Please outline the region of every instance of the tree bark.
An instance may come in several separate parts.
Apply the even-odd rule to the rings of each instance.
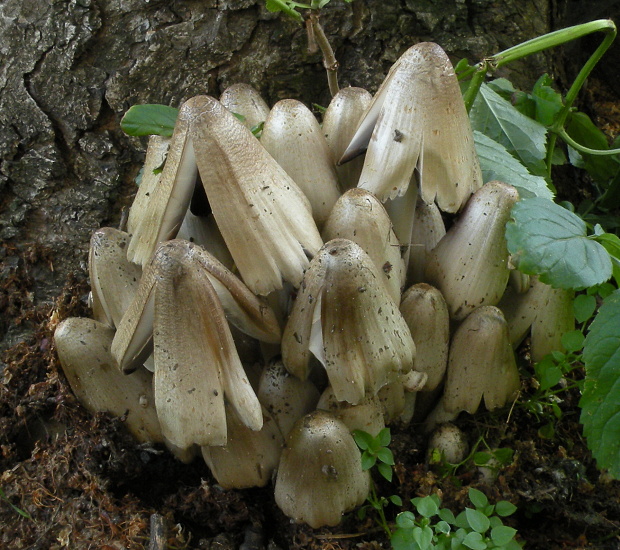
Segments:
[[[183,100],[198,94],[218,95],[227,85],[244,81],[256,87],[270,103],[286,97],[327,105],[329,95],[320,53],[308,54],[304,27],[280,15],[267,12],[261,0],[4,0],[0,5],[0,44],[3,60],[0,76],[0,210],[2,317],[0,339],[3,349],[23,339],[33,326],[9,322],[7,312],[16,317],[27,307],[52,303],[71,273],[84,278],[89,236],[98,226],[118,224],[121,210],[127,207],[136,189],[134,179],[143,157],[144,142],[124,135],[118,127],[122,114],[136,103],[160,103],[178,106]],[[376,90],[389,67],[408,46],[423,40],[437,41],[456,61],[464,56],[473,61],[550,30],[554,22],[549,0],[498,2],[487,0],[358,0],[352,3],[334,2],[323,10],[322,21],[341,65],[340,83]],[[544,56],[535,56],[503,73],[518,83],[530,82],[546,68]],[[28,280],[29,292],[16,299],[15,278]]]

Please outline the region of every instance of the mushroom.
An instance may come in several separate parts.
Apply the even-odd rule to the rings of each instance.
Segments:
[[[322,227],[339,195],[338,181],[334,163],[326,140],[317,121],[311,111],[302,103],[296,100],[289,99],[280,101],[274,105],[264,125],[260,141],[264,147],[301,189],[311,204],[313,216],[318,226]]]
[[[256,294],[264,295],[282,287],[282,280],[289,281],[296,287],[301,283],[304,269],[322,244],[308,200],[296,184],[249,131],[232,114],[213,98],[199,95],[183,105],[192,115],[192,139],[201,178],[217,224],[245,284]]]
[[[500,310],[493,306],[483,306],[474,310],[461,324],[454,333],[450,347],[448,367],[444,393],[439,403],[426,420],[426,429],[432,429],[436,424],[453,420],[462,410],[474,415],[483,399],[487,410],[491,410],[504,406],[509,400],[514,399],[520,387],[520,380],[516,361],[509,337],[507,324]]]
[[[440,212],[438,208],[434,203],[428,204],[419,197],[418,198],[416,205],[412,229],[410,247],[409,260],[407,268],[407,285],[411,285],[419,283],[427,282],[424,275],[429,255],[446,233],[444,223]]]
[[[374,394],[384,385],[394,381],[412,369],[415,347],[408,328],[396,305],[389,295],[373,262],[358,245],[345,239],[334,239],[323,246],[308,268],[283,334],[282,345],[283,362],[289,371],[303,380],[309,375],[311,354],[323,364],[337,399],[355,404],[361,401],[367,392]]]
[[[141,268],[127,260],[127,246],[130,238],[127,233],[111,228],[102,228],[95,231],[91,237],[89,253],[89,274],[91,285],[93,318],[112,327],[118,326],[126,309],[131,302],[137,289],[141,276]]]
[[[345,401],[338,401],[336,398],[332,388],[328,386],[321,395],[316,407],[317,409],[328,411],[336,418],[344,423],[351,433],[355,430],[362,430],[376,437],[385,426],[384,411],[380,398],[375,395],[367,395],[360,403],[353,405]]]
[[[339,163],[345,162],[367,149],[364,167],[358,186],[374,192],[382,201],[404,195],[412,179],[415,167],[419,165],[421,197],[428,203],[436,201],[440,209],[447,212],[457,212],[482,182],[481,173],[475,149],[472,130],[454,70],[446,54],[436,43],[422,42],[408,49],[392,67],[378,91],[349,146]]]
[[[335,204],[321,234],[325,242],[337,238],[349,239],[357,244],[370,256],[379,272],[384,283],[395,303],[399,303],[402,289],[405,281],[405,267],[400,252],[399,242],[392,228],[389,216],[380,201],[368,191],[354,187],[342,195]]]
[[[313,528],[336,525],[340,522],[342,514],[361,504],[366,498],[370,489],[370,472],[362,470],[359,449],[345,424],[335,418],[329,412],[317,410],[299,420],[288,435],[285,448],[282,453],[275,484],[275,501],[282,511],[297,522],[305,522]]]
[[[270,481],[273,473],[278,465],[284,442],[284,438],[279,429],[277,424],[269,413],[263,408],[263,427],[258,431],[251,430],[239,419],[234,411],[226,407],[227,430],[228,432],[226,445],[220,446],[205,446],[201,448],[203,458],[220,486],[226,489],[240,489],[252,487],[263,487]]]
[[[109,349],[114,335],[114,329],[95,320],[83,318],[68,318],[57,326],[54,335],[54,340],[60,363],[74,393],[81,403],[91,412],[107,412],[117,417],[122,417],[124,423],[135,438],[141,442],[163,442],[163,437],[155,409],[151,374],[144,369],[127,376],[119,371]]]
[[[331,152],[334,163],[341,158],[356,131],[359,122],[372,100],[372,95],[363,88],[347,87],[340,90],[332,99],[323,116],[322,130]],[[356,187],[363,167],[363,158],[359,157],[336,167],[341,191]]]
[[[231,112],[243,117],[242,122],[249,131],[266,120],[269,114],[269,107],[257,90],[247,84],[241,83],[237,83],[226,88],[220,97],[220,103]]]
[[[459,464],[466,458],[469,451],[469,446],[465,434],[458,427],[451,423],[445,423],[440,425],[434,430],[429,439],[427,454],[427,460],[432,464],[436,458],[436,453],[439,454],[442,460],[450,464]]]
[[[462,214],[433,250],[427,260],[426,275],[428,282],[440,290],[446,301],[452,318],[456,320],[462,320],[477,307],[484,305],[496,305],[504,292],[509,277],[508,253],[505,235],[505,226],[509,218],[512,206],[518,201],[518,194],[515,187],[496,181],[487,183],[470,198]]]

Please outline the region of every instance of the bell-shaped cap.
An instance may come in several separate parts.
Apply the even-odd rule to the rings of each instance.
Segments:
[[[363,503],[370,489],[370,472],[362,470],[359,450],[346,425],[325,411],[316,411],[298,420],[286,440],[286,447],[282,454],[275,484],[275,499],[277,504],[286,515],[297,522],[305,522],[313,528],[338,525],[344,513]]]
[[[111,228],[102,228],[95,231],[91,237],[89,253],[89,276],[91,284],[93,315],[95,319],[112,327],[118,326],[126,309],[131,302],[138,287],[142,271],[140,267],[127,260],[127,246],[130,238],[127,233]]]
[[[291,282],[297,288],[310,259],[321,246],[322,242],[312,215],[310,204],[300,189],[244,125],[217,101],[209,96],[197,96],[184,104],[192,113],[192,141],[201,178],[217,224],[244,282],[254,293],[264,295],[282,287],[282,280]]]
[[[364,89],[355,87],[347,87],[340,90],[332,99],[323,116],[322,130],[331,152],[335,164],[342,156],[356,131],[361,118],[369,106],[372,100],[372,95]],[[363,167],[364,157],[359,157],[336,167],[341,191],[353,188],[357,185]]]
[[[162,175],[162,168],[165,163],[170,145],[171,138],[157,135],[153,135],[149,137],[144,164],[137,193],[129,210],[127,221],[127,232],[132,235],[150,208],[151,200],[151,196],[157,187]]]
[[[219,230],[212,214],[205,216],[196,216],[188,209],[176,238],[184,240],[197,244],[206,250],[230,270],[234,269],[234,261]]]
[[[475,413],[483,399],[487,410],[492,410],[503,406],[515,397],[520,387],[520,379],[515,357],[510,341],[506,322],[500,310],[493,306],[483,306],[473,311],[462,323],[454,333],[450,347],[448,368],[443,400],[443,408],[449,412],[467,411],[471,414]]]
[[[364,167],[358,186],[374,192],[382,201],[404,194],[411,180],[415,166],[419,166],[421,177],[420,185],[422,198],[428,203],[435,201],[443,211],[457,212],[482,182],[481,173],[474,145],[472,130],[454,70],[446,54],[436,43],[422,42],[408,49],[391,68],[353,139],[340,162],[344,162],[367,149]]]
[[[549,286],[548,285],[546,298],[531,327],[531,357],[534,362],[538,362],[546,355],[554,351],[562,351],[564,348],[561,341],[564,334],[575,329],[575,319],[573,310],[574,296],[574,291],[569,289],[555,289]],[[544,284],[537,281],[537,284]]]
[[[58,325],[54,334],[54,340],[61,365],[72,389],[79,401],[91,412],[106,412],[125,419],[124,423],[135,438],[142,442],[162,442],[163,438],[155,407],[151,374],[144,369],[129,375],[125,375],[119,371],[111,354],[110,348],[114,334],[113,329],[97,321],[85,318],[69,318]]]
[[[318,389],[310,380],[301,380],[288,372],[281,361],[273,361],[263,369],[260,379],[257,395],[260,402],[271,415],[278,426],[282,435],[286,437],[297,420],[315,409],[320,396]]]
[[[274,105],[265,123],[260,140],[264,147],[300,188],[311,204],[313,216],[319,228],[323,225],[340,194],[335,166],[326,140],[316,119],[310,110],[301,102],[292,99],[280,100]]]
[[[273,472],[277,468],[284,443],[284,439],[276,423],[267,411],[263,408],[263,427],[258,431],[253,431],[237,418],[236,414],[227,407],[227,423],[228,435],[226,445],[222,446],[205,446],[201,448],[203,457],[218,484],[225,489],[242,489],[252,487],[263,487],[271,480]]]
[[[266,120],[269,114],[269,107],[265,101],[256,89],[249,85],[244,83],[236,83],[226,88],[220,97],[220,103],[230,111],[243,117],[242,123],[250,130]]]
[[[190,124],[194,114],[190,105],[187,101],[181,108],[178,115],[162,173],[149,196],[148,203],[142,212],[137,216],[136,225],[132,230],[132,236],[127,253],[128,259],[144,267],[150,259],[159,243],[175,237],[181,225],[194,190],[197,173],[196,162],[190,136]]]
[[[200,272],[215,292],[228,320],[243,332],[257,339],[271,343],[278,343],[280,339],[280,328],[274,313],[265,301],[257,297],[231,272],[213,256],[197,245],[181,240],[173,240],[161,244],[145,270],[136,294],[121,322],[114,340],[112,350],[122,370],[131,371],[144,361],[152,349],[152,339],[155,310],[153,289],[163,281],[163,274],[168,270],[170,262],[182,264],[184,270]],[[177,308],[182,308],[184,303],[191,298],[181,297]]]
[[[311,263],[306,273],[283,334],[282,346],[283,362],[289,371],[304,380],[308,375],[310,358],[313,354],[324,366],[337,399],[355,404],[361,401],[367,392],[376,394],[380,388],[412,369],[415,347],[409,330],[397,306],[389,295],[378,271],[371,259],[357,244],[345,239],[335,239],[325,244]]]
[[[518,201],[518,194],[515,187],[496,181],[487,183],[472,196],[462,214],[430,254],[426,269],[426,277],[428,282],[440,290],[446,301],[452,318],[456,320],[462,320],[477,307],[484,305],[496,305],[504,292],[509,274],[508,253],[505,235],[505,226],[510,216],[511,207]]]
[[[440,292],[435,288],[424,283],[420,283],[411,287],[404,293],[400,306],[400,310],[410,329],[417,350],[415,365],[416,371],[425,373],[429,376],[422,391],[431,391],[438,387],[443,381],[447,366],[450,335],[450,320],[447,306]]]
[[[368,254],[375,264],[394,302],[399,303],[405,276],[404,264],[400,252],[400,244],[392,228],[390,219],[382,204],[376,197],[366,190],[354,188],[342,195],[335,204],[323,229],[322,236],[325,242],[338,238],[349,239],[357,244]]]

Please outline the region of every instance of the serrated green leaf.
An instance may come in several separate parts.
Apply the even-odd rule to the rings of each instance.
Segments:
[[[575,214],[548,200],[535,197],[519,201],[513,208],[511,214],[512,220],[507,224],[506,231],[507,244],[515,266],[522,272],[540,276],[541,281],[556,288],[571,289],[581,289],[607,281],[612,276],[612,264],[608,253],[600,244],[587,237],[585,222]]]
[[[133,136],[139,136],[158,135],[169,137],[172,135],[178,114],[179,110],[170,106],[153,104],[133,105],[126,113],[121,120],[121,129],[127,134]]]
[[[525,165],[529,171],[535,175],[542,176],[546,175],[546,139],[547,129],[541,124],[524,115],[487,85],[483,84],[470,112],[470,118],[473,129],[481,132],[502,145]]]
[[[514,537],[516,534],[516,529],[507,526],[503,526],[494,527],[491,531],[491,539],[496,545],[501,546],[507,545]]]
[[[482,539],[481,533],[476,532],[471,532],[465,536],[462,542],[463,545],[473,550],[485,550],[487,547],[486,543]]]
[[[488,500],[485,494],[478,490],[474,488],[470,488],[468,492],[469,499],[474,505],[477,509],[486,507],[488,504]]]
[[[521,198],[528,198],[537,196],[549,199],[553,199],[553,194],[543,177],[532,175],[525,166],[512,156],[504,146],[478,131],[474,131],[474,141],[480,164],[484,183],[497,180],[513,185],[518,191]]]
[[[616,291],[606,298],[591,326],[585,341],[583,356],[586,369],[586,377],[580,404],[582,409],[580,420],[584,427],[584,434],[587,439],[588,445],[600,468],[607,468],[613,477],[620,480],[620,291]]]
[[[513,514],[518,509],[515,505],[508,501],[503,500],[496,503],[496,511],[495,509],[497,515],[503,517],[507,517]]]
[[[582,323],[590,319],[594,313],[596,306],[596,300],[595,296],[582,294],[575,297],[573,305],[573,311],[577,322]]]
[[[475,531],[479,533],[484,533],[490,528],[490,523],[488,518],[485,514],[478,510],[475,510],[470,508],[466,508],[465,513],[467,520],[469,526]]]

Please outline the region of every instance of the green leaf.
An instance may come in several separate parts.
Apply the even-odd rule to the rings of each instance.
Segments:
[[[470,500],[474,505],[477,509],[486,507],[488,504],[488,500],[485,494],[478,490],[474,488],[470,488],[468,494]]]
[[[387,464],[383,463],[377,463],[377,469],[381,475],[383,477],[388,481],[392,482],[392,478],[393,474],[391,466]]]
[[[433,530],[428,526],[421,527],[423,528],[418,527],[414,528],[413,533],[413,540],[418,544],[421,549],[431,548],[431,544],[433,536]]]
[[[448,509],[443,508],[438,511],[438,513],[439,517],[444,521],[452,525],[456,525],[456,519],[452,511]]]
[[[385,464],[390,465],[395,465],[393,454],[389,448],[383,447],[379,449],[376,454],[377,459]]]
[[[467,547],[473,550],[485,550],[487,547],[486,543],[484,542],[480,533],[476,532],[472,532],[467,534],[463,540],[462,544]]]
[[[33,519],[31,515],[27,512],[23,510],[11,503],[6,495],[2,489],[0,487],[0,499],[7,503],[16,513],[27,519],[33,520],[31,519]]]
[[[506,447],[504,448],[500,448],[493,451],[494,458],[502,465],[506,465],[512,463],[513,458],[514,454],[514,450],[510,448]]]
[[[474,454],[473,457],[474,464],[477,466],[483,466],[487,464],[492,458],[492,454],[488,452],[484,451],[479,451]]]
[[[496,511],[495,509],[497,515],[503,517],[507,517],[513,514],[518,509],[515,505],[508,501],[503,500],[496,503],[496,507]]]
[[[469,526],[475,531],[479,533],[485,533],[489,529],[490,525],[489,519],[485,514],[478,510],[475,510],[470,508],[466,508],[465,513]]]
[[[121,129],[127,134],[133,136],[139,136],[158,135],[169,137],[172,135],[178,114],[178,109],[169,106],[153,104],[133,105],[125,114],[121,121]]]
[[[544,391],[549,389],[559,383],[563,376],[562,370],[555,364],[550,356],[547,356],[537,364],[535,368],[537,377],[540,383],[540,388]],[[548,357],[548,361],[544,360]]]
[[[296,20],[301,22],[303,19],[301,15],[288,3],[282,0],[266,0],[266,7],[268,11],[273,12],[282,12]]]
[[[576,320],[580,323],[584,323],[592,317],[596,308],[596,298],[591,295],[582,294],[575,297],[573,305],[573,309]]]
[[[542,176],[546,175],[546,139],[547,129],[541,124],[519,112],[513,105],[491,89],[488,85],[483,84],[470,112],[470,118],[473,129],[481,132],[490,138],[504,146],[509,152],[522,161],[528,170],[535,175]]]
[[[582,349],[585,338],[584,334],[579,330],[575,330],[566,333],[562,335],[561,339],[561,343],[563,347],[567,352],[572,353],[576,353]]]
[[[516,534],[516,529],[507,526],[503,526],[494,527],[491,531],[491,540],[498,546],[503,546],[509,543],[513,539]]]
[[[372,445],[374,441],[374,439],[372,435],[364,431],[360,430],[353,430],[352,434],[357,445],[361,450],[365,450],[369,449]]]
[[[376,439],[379,445],[383,447],[387,447],[390,444],[391,440],[391,433],[389,428],[384,428],[377,434]]]
[[[376,456],[368,453],[369,452],[364,452],[362,455],[361,461],[363,470],[368,470],[374,466],[376,462]]]
[[[506,231],[507,244],[514,264],[519,270],[527,274],[540,275],[540,281],[557,288],[570,289],[580,289],[605,282],[612,276],[612,264],[607,252],[600,244],[586,237],[586,224],[577,215],[546,199],[535,197],[519,201],[513,208],[511,214],[512,220],[507,224]]]
[[[563,102],[561,94],[556,91],[551,87],[552,81],[548,75],[544,73],[539,79],[534,86],[531,96],[535,105],[535,120],[546,126],[551,126],[559,112],[563,107]]]
[[[406,511],[398,514],[396,518],[396,523],[399,528],[404,529],[413,529],[415,526],[415,517],[413,513],[408,511]]]
[[[393,504],[397,506],[402,506],[402,500],[400,496],[396,495],[393,495],[389,497],[389,501]]]
[[[521,198],[527,198],[537,196],[552,199],[553,194],[547,185],[546,181],[543,177],[532,175],[523,164],[513,157],[504,146],[478,131],[474,131],[474,141],[480,164],[484,183],[496,180],[502,181],[514,186],[518,191]]]
[[[620,479],[620,289],[606,298],[591,326],[585,341],[583,356],[586,369],[586,377],[580,404],[582,409],[580,420],[583,425],[588,445],[600,468],[607,468],[614,478]]]
[[[411,500],[419,514],[424,517],[429,518],[437,514],[439,508],[435,500],[430,497],[418,497]]]
[[[450,524],[444,521],[440,521],[436,524],[435,529],[440,533],[446,534],[450,533],[451,529]]]

